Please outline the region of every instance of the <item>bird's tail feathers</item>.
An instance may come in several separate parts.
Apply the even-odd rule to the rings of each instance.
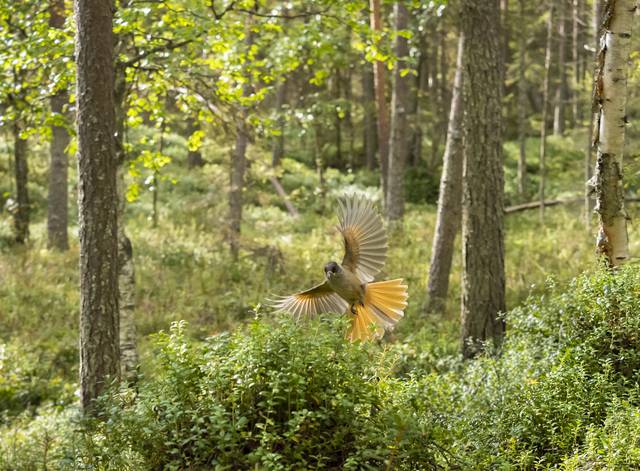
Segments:
[[[368,283],[365,289],[364,304],[356,305],[351,327],[348,333],[348,338],[352,341],[358,340],[363,341],[382,336],[385,330],[391,330],[404,315],[404,310],[407,305],[407,288],[402,279]]]

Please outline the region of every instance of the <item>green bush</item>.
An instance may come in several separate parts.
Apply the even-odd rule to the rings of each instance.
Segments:
[[[481,359],[468,365],[457,386],[457,395],[460,406],[456,426],[458,453],[467,455],[471,463],[479,469],[492,466],[518,467],[527,469],[557,466],[590,440],[593,432],[609,421],[616,421],[609,416],[612,402],[627,401],[636,405],[640,346],[639,340],[640,300],[638,293],[640,275],[634,267],[628,267],[614,274],[605,271],[578,277],[566,292],[528,302],[525,306],[510,313],[508,317],[509,332],[500,357]]]
[[[157,377],[141,384],[137,398],[131,403],[129,393],[117,392],[103,399],[104,417],[93,424],[93,432],[86,436],[78,461],[117,470],[125,463],[136,462],[141,469],[291,469],[432,468],[447,458],[432,444],[443,439],[442,417],[430,407],[430,382],[400,381],[391,378],[391,366],[385,353],[374,345],[352,344],[344,340],[344,322],[315,322],[299,326],[287,319],[275,325],[256,321],[244,332],[214,336],[200,345],[186,340],[183,323],[174,324],[169,335],[161,334],[157,337],[160,362]]]

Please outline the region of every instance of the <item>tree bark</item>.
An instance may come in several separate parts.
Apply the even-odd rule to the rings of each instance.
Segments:
[[[378,134],[378,150],[380,162],[382,190],[383,190],[383,199],[386,203],[387,194],[388,180],[389,138],[390,134],[389,127],[389,114],[386,100],[385,85],[385,63],[377,60],[374,64],[374,76],[376,99]],[[371,26],[375,34],[381,34],[382,30],[381,11],[380,0],[370,0],[371,18]]]
[[[599,232],[597,240],[597,252],[605,258],[608,265],[615,267],[625,262],[629,257],[627,226],[627,215],[624,202],[623,173],[623,159],[626,122],[627,80],[628,59],[633,22],[636,6],[636,0],[618,0],[606,3],[604,15],[605,22],[600,43],[601,47],[597,61],[598,66],[595,83],[594,105],[597,109],[595,142],[597,146],[597,158],[594,176],[592,180],[596,195],[596,211],[599,216]]]
[[[447,138],[443,160],[443,168],[441,176],[436,225],[434,235],[428,281],[426,312],[439,312],[445,310],[455,239],[460,225],[461,213],[463,157],[463,130],[462,126],[463,108],[462,99],[464,37],[462,33],[459,37],[456,67],[449,118]]]
[[[504,232],[503,162],[501,102],[502,96],[502,56],[500,27],[499,23],[500,11],[498,0],[462,0],[462,31],[465,37],[464,56],[465,160],[463,174],[463,208],[462,223],[463,245],[462,308],[462,352],[464,358],[470,358],[481,352],[485,341],[492,338],[495,346],[500,345],[505,329],[505,322],[498,316],[505,311]]]
[[[202,167],[204,166],[205,162],[203,158],[202,153],[199,149],[194,150],[188,149],[187,160],[187,164],[188,168],[192,169]],[[186,133],[188,138],[196,132],[200,130],[201,128],[200,124],[196,118],[190,118],[187,122],[187,126]]]
[[[231,163],[229,198],[229,243],[231,255],[234,260],[238,259],[240,247],[240,240],[243,204],[243,195],[247,162],[246,161],[246,152],[249,144],[248,109],[246,106],[241,106],[239,116],[236,123],[236,140]],[[250,19],[247,22],[245,43],[248,51],[253,43],[253,33],[251,32]],[[243,96],[249,96],[251,92],[250,84],[247,82],[243,87]]]
[[[15,119],[13,128],[14,146],[14,160],[16,191],[16,202],[13,215],[15,232],[15,241],[19,244],[25,244],[29,237],[30,209],[30,202],[27,183],[28,183],[27,144],[27,140],[20,136],[23,130],[18,117]]]
[[[112,5],[111,0],[75,0],[77,85],[77,103],[80,242],[80,369],[81,399],[83,410],[90,414],[96,412],[93,402],[119,374],[118,272],[117,223],[116,158],[114,141],[115,123]]]
[[[68,161],[66,151],[70,141],[69,134],[65,126],[51,125],[52,137],[50,145],[50,163],[47,210],[47,221],[48,247],[62,251],[68,250]],[[50,15],[49,26],[53,28],[62,28],[64,23],[64,0],[52,0],[50,4]],[[68,94],[64,91],[60,91],[50,98],[51,112],[60,117],[64,117],[64,108],[68,101]]]
[[[421,44],[422,52],[421,51],[418,67],[418,74],[416,78],[414,104],[412,112],[413,124],[411,127],[412,131],[410,154],[411,165],[417,167],[420,163],[422,159],[422,148],[423,132],[421,116],[421,102],[428,93],[428,82],[429,78],[428,61],[428,56],[423,49],[427,49],[427,44]]]
[[[365,63],[362,71],[363,107],[364,114],[363,123],[363,136],[365,155],[366,167],[370,170],[374,170],[376,166],[376,141],[377,133],[376,128],[377,124],[375,110],[375,92],[373,68],[369,63]]]
[[[526,43],[527,19],[525,15],[525,0],[519,0],[519,17],[520,29],[518,37],[518,136],[519,148],[518,171],[518,192],[521,197],[526,197],[527,180],[526,157],[527,110],[527,86],[525,73],[526,69]]]
[[[600,28],[602,16],[601,0],[593,0],[592,35],[592,39],[596,52],[593,57],[593,64],[592,68],[593,76],[592,94],[595,94],[596,59],[598,55],[600,36]],[[584,169],[585,181],[589,182],[592,177],[592,165],[594,114],[594,108],[589,111],[589,120],[587,132],[587,145],[585,150],[584,163]],[[592,197],[592,189],[589,184],[585,185],[584,200],[584,214],[585,226],[590,232],[593,210]]]
[[[545,59],[543,85],[543,98],[541,119],[540,138],[539,167],[539,184],[540,216],[542,220],[544,217],[544,208],[546,173],[546,145],[547,123],[547,117],[549,105],[550,74],[552,55],[553,20],[554,6],[553,0],[550,5],[549,14],[547,22],[547,33],[545,53]]]
[[[274,168],[279,166],[284,155],[285,151],[284,126],[285,125],[284,112],[284,106],[286,98],[286,81],[283,81],[277,88],[275,105],[277,116],[276,120],[277,124],[278,135],[274,137],[272,151],[272,165]]]
[[[571,95],[572,112],[570,124],[571,128],[575,128],[576,124],[581,121],[580,110],[580,79],[581,75],[580,64],[579,36],[580,12],[580,0],[572,0],[572,40],[571,57],[573,77],[573,83],[569,90]]]
[[[567,84],[566,61],[566,0],[559,0],[558,5],[558,58],[557,62],[559,79],[555,93],[555,103],[554,114],[553,133],[556,135],[563,135],[565,131],[565,109],[567,97]]]
[[[395,68],[394,74],[392,95],[391,138],[389,146],[389,173],[387,195],[386,213],[389,220],[394,221],[402,219],[404,212],[404,183],[405,169],[408,153],[408,120],[410,75],[402,72],[408,66],[407,61],[409,54],[408,39],[398,34],[396,39],[395,52],[398,61]],[[408,23],[408,11],[402,2],[396,2],[394,7],[395,15],[395,25],[396,33],[406,30]]]

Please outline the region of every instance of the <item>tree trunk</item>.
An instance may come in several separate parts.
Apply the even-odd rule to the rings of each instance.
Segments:
[[[70,141],[69,134],[65,126],[51,125],[52,137],[50,148],[50,164],[48,193],[47,216],[48,247],[63,251],[68,250],[68,161],[66,151]],[[49,26],[53,28],[62,28],[64,23],[64,0],[53,0],[50,5],[50,15]],[[50,98],[51,112],[60,117],[64,118],[64,108],[68,101],[68,94],[64,91],[60,91]]]
[[[188,149],[187,160],[187,164],[188,168],[192,169],[202,167],[204,166],[205,162],[203,158],[201,150],[199,149],[194,150]],[[201,130],[201,126],[197,119],[193,118],[189,118],[187,122],[187,126],[186,133],[188,138],[196,132]]]
[[[386,212],[389,221],[396,221],[402,219],[404,212],[404,184],[405,168],[408,152],[408,123],[407,118],[409,106],[409,96],[410,78],[409,74],[403,73],[403,69],[408,67],[407,61],[409,54],[408,39],[398,34],[396,39],[395,52],[398,61],[395,67],[392,94],[391,138],[389,148],[389,173]],[[402,2],[396,2],[394,8],[395,12],[396,32],[406,30],[408,23],[408,11]]]
[[[363,137],[365,154],[365,158],[367,169],[374,170],[376,166],[376,130],[375,97],[374,76],[372,67],[369,63],[365,63],[362,73],[363,105],[364,117],[363,124],[364,130]]]
[[[30,203],[27,184],[28,180],[27,145],[27,140],[21,137],[23,129],[17,118],[13,125],[14,143],[14,158],[16,189],[16,202],[13,216],[14,220],[15,236],[16,243],[24,245],[29,237],[30,209]]]
[[[460,225],[461,211],[463,159],[463,130],[462,126],[463,110],[462,95],[464,37],[461,33],[459,40],[456,67],[449,118],[447,138],[443,160],[443,168],[441,176],[437,217],[434,235],[428,281],[426,312],[432,312],[444,311],[446,304],[455,238]]]
[[[525,15],[525,0],[519,0],[519,17],[520,29],[518,37],[518,133],[519,149],[518,172],[518,192],[521,198],[525,198],[527,185],[526,152],[527,112],[527,88],[525,72],[526,70],[526,43],[527,19]]]
[[[424,50],[428,46],[425,44],[420,45],[422,49],[418,66],[418,74],[416,78],[414,104],[412,112],[413,120],[413,124],[411,127],[413,133],[410,142],[411,146],[410,153],[411,166],[417,167],[420,163],[422,159],[422,143],[423,137],[421,113],[421,102],[428,93],[428,57]]]
[[[278,135],[274,136],[272,151],[272,165],[274,168],[279,166],[284,155],[285,150],[284,129],[285,124],[284,113],[284,106],[286,98],[286,81],[283,81],[277,88],[275,105],[277,114],[277,127]]]
[[[546,170],[546,146],[547,118],[549,103],[550,73],[552,53],[553,20],[554,6],[553,2],[551,2],[547,24],[547,33],[545,55],[545,60],[543,86],[543,97],[540,136],[539,171],[539,188],[540,210],[540,218],[544,219],[544,209]]]
[[[599,216],[600,227],[597,242],[597,250],[605,259],[609,266],[617,266],[625,262],[629,257],[627,226],[628,217],[624,206],[623,168],[622,161],[623,157],[626,121],[627,79],[629,49],[636,4],[635,0],[618,0],[606,3],[604,15],[606,23],[602,31],[601,47],[597,62],[596,88],[594,96],[594,104],[598,112],[596,119],[596,135],[594,141],[597,145],[597,158],[593,183],[597,198],[596,211]]]
[[[572,0],[572,57],[571,55],[573,78],[573,84],[570,89],[572,109],[570,125],[574,129],[576,125],[581,119],[580,114],[580,76],[581,78],[580,63],[579,36],[580,8],[580,0]]]
[[[566,0],[560,0],[558,3],[558,62],[557,60],[559,79],[555,94],[555,103],[554,114],[553,133],[556,135],[563,135],[565,130],[565,110],[567,95],[566,51]]]
[[[505,325],[499,314],[505,312],[504,233],[503,163],[501,103],[502,95],[502,61],[501,38],[499,21],[500,13],[498,0],[463,0],[461,16],[463,33],[465,37],[464,52],[465,163],[463,173],[463,204],[462,227],[463,238],[462,315],[462,353],[465,358],[470,358],[482,351],[485,340],[493,339],[495,346],[499,345],[504,334]]]
[[[336,150],[335,157],[335,164],[340,168],[344,168],[344,160],[342,154],[342,121],[339,106],[335,106],[334,116],[335,146]],[[336,104],[340,102],[342,93],[341,92],[341,78],[340,69],[335,69],[332,80],[332,93]]]
[[[599,47],[600,33],[599,35],[602,16],[601,0],[594,0],[593,5],[592,32],[592,42],[595,46],[595,51],[592,69],[594,78],[592,88],[592,94],[595,94],[595,84],[596,64],[595,59],[597,58]],[[585,150],[584,163],[583,162],[584,169],[585,181],[589,182],[592,177],[592,165],[594,114],[594,110],[589,111],[589,120],[587,132],[587,145]],[[593,206],[591,198],[592,190],[589,184],[585,185],[584,202],[584,212],[585,226],[590,232],[593,210]]]
[[[377,60],[374,64],[374,76],[376,99],[378,134],[378,150],[380,161],[381,179],[383,194],[383,199],[386,203],[388,182],[389,136],[389,115],[387,107],[385,88],[385,63]],[[382,30],[381,11],[380,0],[370,0],[371,18],[371,26],[375,34],[381,34]]]
[[[82,408],[87,413],[96,413],[93,402],[113,380],[119,377],[118,267],[117,226],[116,156],[114,143],[115,123],[112,11],[112,2],[108,0],[75,0],[76,39],[78,155],[80,244],[80,375]]]

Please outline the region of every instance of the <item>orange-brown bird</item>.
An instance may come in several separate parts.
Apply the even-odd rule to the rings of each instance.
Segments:
[[[338,228],[343,237],[345,254],[341,264],[331,261],[324,266],[325,282],[305,291],[277,299],[274,304],[278,311],[289,311],[297,318],[314,316],[321,313],[335,313],[344,312],[352,317],[352,323],[347,336],[352,341],[369,339],[381,336],[385,330],[391,329],[404,315],[403,311],[407,304],[407,287],[401,279],[373,282],[374,277],[379,273],[385,263],[387,248],[387,239],[382,220],[369,199],[353,195],[339,201]]]

